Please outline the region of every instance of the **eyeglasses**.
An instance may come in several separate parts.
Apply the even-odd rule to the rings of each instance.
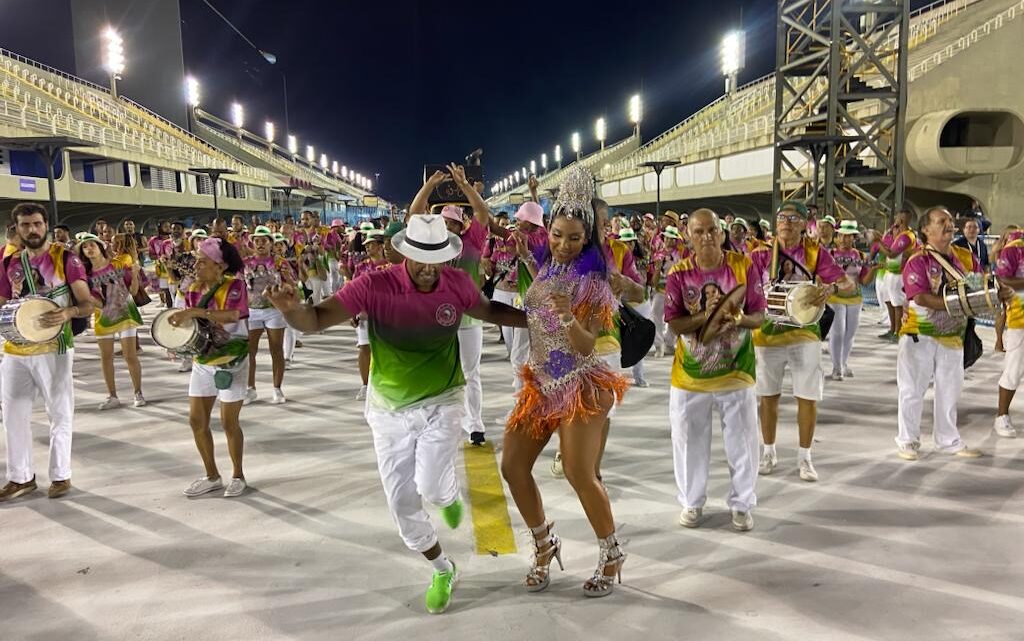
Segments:
[[[777,216],[777,221],[782,222],[787,222],[795,223],[803,220],[802,216],[798,214],[790,214],[778,213]]]

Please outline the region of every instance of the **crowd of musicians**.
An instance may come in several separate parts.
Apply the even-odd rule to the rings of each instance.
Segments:
[[[593,192],[594,179],[585,169],[572,168],[546,212],[530,179],[532,198],[512,214],[492,212],[459,165],[429,176],[402,219],[324,225],[315,212],[303,212],[299,221],[215,219],[209,228],[167,221],[147,240],[127,220],[116,230],[103,222],[73,236],[67,227],[48,228],[46,207],[24,202],[13,209],[0,279],[0,330],[5,340],[0,385],[7,460],[2,502],[36,491],[30,420],[35,396],[42,398],[50,421],[49,494],[54,499],[71,491],[74,339],[89,325],[97,341],[107,396],[99,410],[119,408],[115,366],[123,361],[132,384],[132,405],[145,406],[139,339],[143,305],[163,307],[149,329],[156,344],[188,372],[189,423],[205,473],[183,490],[190,497],[217,491],[230,498],[244,494],[242,407],[257,401],[256,358],[265,333],[272,366],[271,404],[286,403],[283,382],[302,337],[339,325],[356,327],[360,386],[387,504],[404,544],[434,566],[425,609],[436,614],[447,609],[459,574],[423,504],[433,504],[448,527],[459,527],[464,509],[455,461],[460,442],[486,443],[480,363],[486,325],[499,327],[516,396],[504,418],[501,469],[511,496],[533,536],[534,555],[523,585],[538,593],[549,585],[553,561],[561,565],[562,542],[548,516],[532,469],[554,433],[559,436],[551,473],[570,482],[598,540],[598,567],[582,586],[584,596],[608,596],[626,560],[600,470],[612,419],[629,387],[647,388],[646,366],[672,354],[669,420],[681,526],[694,528],[703,522],[714,412],[719,415],[731,486],[726,500],[735,531],[752,529],[757,477],[780,469],[776,440],[784,383],[795,399],[798,443],[795,472],[807,483],[820,479],[811,456],[817,410],[826,385],[854,378],[851,353],[863,306],[863,287],[873,284],[890,326],[881,338],[894,342],[898,401],[896,455],[910,462],[920,457],[924,393],[934,384],[933,451],[966,459],[982,455],[959,435],[956,413],[967,367],[977,358],[972,316],[994,318],[1003,363],[993,430],[1001,437],[1016,437],[1009,406],[1024,374],[1024,232],[1010,227],[990,249],[979,236],[981,221],[967,220],[958,239],[954,217],[942,206],[896,213],[893,225],[882,233],[787,200],[770,220],[720,217],[710,209],[629,216],[613,213]],[[217,402],[232,469],[226,481],[218,469],[210,420]],[[461,203],[430,206],[430,193],[449,181],[465,196]],[[653,321],[655,340],[632,359],[640,326],[630,318]],[[984,313],[950,305],[957,292],[988,300]],[[42,298],[56,302],[51,311],[29,318],[27,301]],[[825,376],[823,351],[832,365]]]

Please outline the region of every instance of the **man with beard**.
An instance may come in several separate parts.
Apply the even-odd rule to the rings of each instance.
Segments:
[[[0,503],[32,492],[37,488],[32,459],[31,417],[34,400],[37,394],[43,398],[50,424],[49,498],[58,498],[71,489],[71,451],[74,392],[72,376],[73,338],[70,324],[71,318],[85,318],[92,314],[93,307],[84,267],[80,259],[62,245],[47,240],[48,212],[44,206],[33,203],[21,203],[12,209],[12,217],[24,247],[4,260],[0,280],[0,304],[31,294],[48,297],[61,307],[38,317],[38,326],[46,328],[62,328],[55,340],[39,343],[4,343],[5,356],[0,364],[0,397],[7,442],[7,483],[0,491]],[[42,280],[38,287],[33,276],[36,272]]]

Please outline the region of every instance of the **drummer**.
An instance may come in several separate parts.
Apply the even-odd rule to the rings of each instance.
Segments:
[[[249,312],[249,360],[248,385],[244,405],[256,400],[258,396],[255,385],[256,361],[260,340],[265,330],[267,334],[272,364],[273,388],[272,404],[283,404],[286,400],[282,390],[285,362],[283,345],[286,325],[282,314],[263,297],[262,292],[272,286],[295,282],[295,275],[286,257],[272,254],[273,236],[268,227],[259,225],[248,238],[253,254],[244,260],[244,277],[248,292]]]
[[[728,502],[735,531],[749,531],[753,526],[752,509],[755,505],[757,443],[754,350],[750,332],[762,324],[766,306],[759,274],[750,259],[742,253],[722,250],[722,235],[716,213],[708,209],[698,209],[689,216],[688,227],[694,253],[678,262],[670,271],[665,290],[665,317],[673,332],[682,337],[677,343],[671,378],[670,413],[676,482],[679,490],[678,499],[683,508],[678,522],[685,527],[698,527],[703,514],[711,451],[712,409],[716,407],[721,418],[724,443],[732,484]],[[711,317],[718,301],[739,286],[745,286],[744,296],[735,301],[723,301],[731,308]],[[708,341],[698,340],[698,331],[710,322]]]
[[[64,496],[71,488],[71,452],[74,405],[74,388],[72,375],[73,339],[70,323],[72,318],[87,318],[94,311],[84,267],[78,257],[61,245],[51,243],[47,237],[48,210],[43,206],[35,203],[20,203],[13,208],[12,213],[22,248],[4,259],[0,277],[0,305],[31,294],[48,297],[61,307],[38,318],[40,328],[61,328],[56,339],[42,343],[20,344],[8,340],[4,345],[5,356],[0,363],[0,398],[6,437],[7,483],[0,491],[0,502],[20,497],[37,489],[32,456],[31,418],[34,400],[38,394],[43,398],[50,425],[49,498]]]
[[[191,497],[222,490],[225,497],[240,496],[247,487],[242,468],[244,438],[239,421],[239,413],[245,398],[248,363],[248,338],[247,319],[249,312],[247,291],[244,280],[235,276],[244,266],[236,249],[225,238],[211,237],[197,242],[196,280],[184,295],[186,308],[173,313],[168,320],[177,327],[192,319],[205,319],[213,329],[209,335],[213,346],[204,353],[195,355],[188,392],[190,400],[189,419],[196,445],[206,470],[206,476],[195,481],[184,490],[185,495]],[[209,418],[216,400],[220,400],[220,417],[233,467],[232,479],[225,489],[216,464]]]
[[[785,371],[789,369],[792,381],[793,393],[797,400],[797,419],[799,430],[798,466],[801,480],[812,482],[819,480],[810,453],[816,422],[816,405],[822,397],[824,383],[821,362],[820,331],[817,323],[801,327],[776,324],[769,318],[753,334],[756,356],[756,391],[759,398],[759,412],[764,445],[759,466],[759,474],[771,474],[778,462],[775,446],[779,403]],[[850,295],[856,290],[856,286],[835,262],[830,253],[815,240],[803,236],[807,226],[807,209],[802,202],[785,201],[776,216],[776,235],[771,243],[752,252],[752,260],[757,265],[768,290],[777,282],[818,282],[818,293],[811,303],[823,308],[829,296],[839,293]]]
[[[906,316],[901,327],[897,360],[898,412],[897,455],[902,459],[911,461],[919,459],[921,423],[924,396],[930,384],[934,383],[934,417],[933,438],[936,451],[966,458],[978,458],[981,453],[963,443],[957,427],[957,406],[964,382],[963,341],[967,320],[961,316],[948,314],[942,292],[943,286],[971,271],[981,271],[970,251],[960,254],[953,249],[952,240],[955,228],[952,216],[945,207],[931,207],[921,218],[921,233],[924,247],[907,260],[901,277],[908,301]],[[1014,297],[1013,289],[1003,284],[998,293],[1000,300],[1006,302]]]

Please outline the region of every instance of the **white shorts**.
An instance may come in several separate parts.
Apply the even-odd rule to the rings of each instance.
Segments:
[[[283,329],[287,326],[285,320],[281,311],[275,308],[257,309],[249,308],[249,330],[266,329]]]
[[[368,321],[364,319],[359,321],[356,328],[357,342],[357,346],[367,346],[370,344],[368,330]]]
[[[884,298],[879,299],[897,307],[901,307],[906,305],[907,299],[903,289],[902,275],[886,272],[883,278],[883,286]]]
[[[215,373],[221,369],[227,369],[193,362],[188,393],[189,397],[197,397],[206,398],[215,397],[223,403],[239,402],[245,399],[247,386],[248,364],[248,358],[244,358],[239,365],[229,369],[233,375],[232,385],[227,389],[221,390],[217,389],[214,379]]]
[[[821,401],[823,394],[823,372],[821,366],[821,347],[818,341],[806,341],[785,346],[773,347],[755,347],[756,359],[756,395],[761,396],[776,396],[782,393],[784,375],[788,364],[793,385],[793,395],[798,398],[814,401]]]
[[[169,287],[169,282],[167,278],[160,278],[159,280],[158,278],[159,284],[159,288],[162,289],[168,289]]]
[[[100,336],[96,336],[96,340],[118,340],[137,337],[138,333],[138,328],[128,328],[114,334]]]
[[[1006,328],[1003,335],[1003,346],[1006,351],[1004,361],[1003,371],[998,383],[999,387],[1012,391],[1019,389],[1021,382],[1024,377],[1024,329]]]

